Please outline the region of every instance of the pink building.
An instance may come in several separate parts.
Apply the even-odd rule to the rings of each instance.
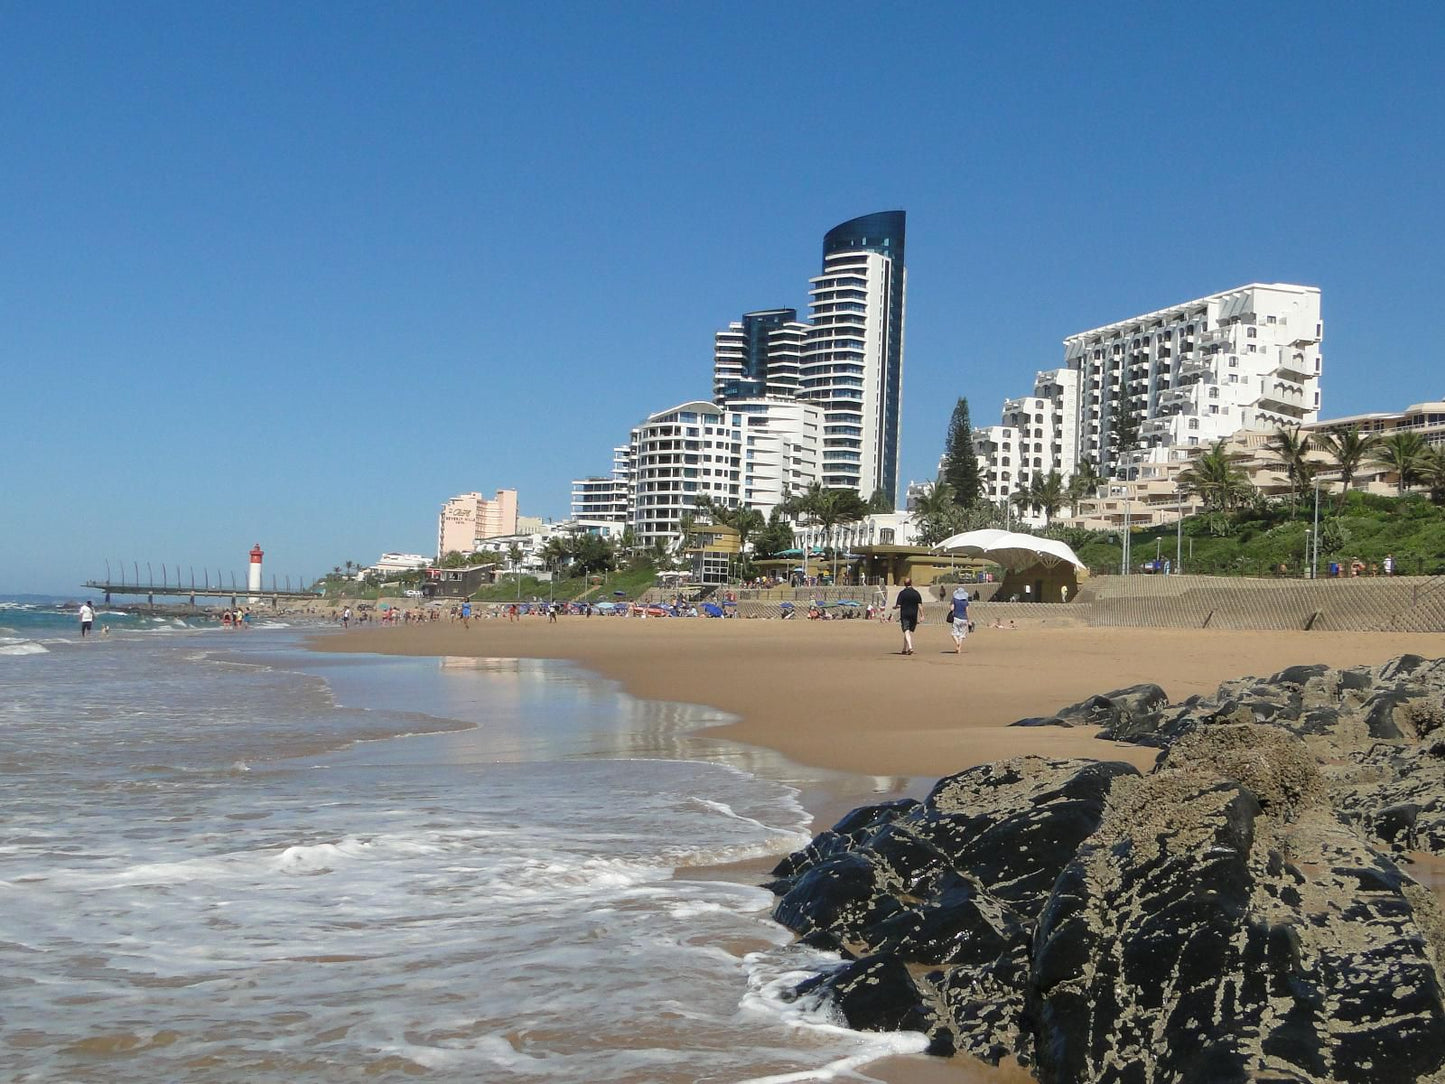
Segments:
[[[437,557],[441,558],[450,552],[470,553],[476,549],[481,539],[517,533],[518,525],[517,491],[513,489],[500,489],[491,501],[476,491],[451,498],[444,504],[439,519]]]

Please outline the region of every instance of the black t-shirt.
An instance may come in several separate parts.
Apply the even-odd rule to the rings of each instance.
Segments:
[[[922,598],[919,592],[911,587],[906,587],[897,595],[896,606],[900,612],[900,617],[916,619],[922,604]]]

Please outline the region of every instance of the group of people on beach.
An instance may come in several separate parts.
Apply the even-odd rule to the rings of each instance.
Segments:
[[[904,586],[896,598],[893,609],[898,611],[899,623],[904,639],[903,655],[914,655],[913,635],[921,619],[923,600],[910,579],[904,579]],[[962,654],[964,641],[975,626],[968,616],[970,596],[966,588],[959,586],[952,593],[946,618],[955,647],[955,654]]]

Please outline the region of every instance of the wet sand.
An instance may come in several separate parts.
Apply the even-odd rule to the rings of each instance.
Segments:
[[[1376,634],[1049,627],[1032,622],[1012,631],[980,627],[958,655],[943,625],[927,622],[915,636],[915,654],[905,657],[897,625],[859,620],[823,622],[565,617],[554,624],[540,618],[472,621],[470,628],[447,622],[371,629],[315,638],[316,650],[440,656],[565,659],[613,680],[637,698],[707,704],[737,718],[708,732],[714,736],[775,750],[797,764],[873,778],[876,800],[970,766],[1020,754],[1126,760],[1146,770],[1156,758],[1152,749],[1097,740],[1090,730],[1009,726],[1021,717],[1044,716],[1094,694],[1146,681],[1161,685],[1172,700],[1214,691],[1222,680],[1248,675],[1267,676],[1293,664],[1323,663],[1335,666],[1378,664],[1402,653],[1445,656],[1445,634]],[[963,1058],[946,1061],[921,1057],[893,1058],[867,1067],[868,1076],[895,1084],[1016,1084],[1032,1078],[1016,1065],[993,1069]],[[803,796],[818,829],[837,819],[836,797],[825,789]],[[718,871],[729,879],[762,880],[760,870]]]

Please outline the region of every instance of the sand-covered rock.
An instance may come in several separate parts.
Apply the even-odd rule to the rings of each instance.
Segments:
[[[857,811],[776,868],[777,918],[817,944],[838,948],[846,962],[799,993],[833,998],[854,1026],[925,1030],[936,1053],[959,1049],[993,1062],[1016,1056],[1046,1082],[1281,1081],[1445,1081],[1445,999],[1440,988],[1445,926],[1436,897],[1408,876],[1408,854],[1445,848],[1445,663],[1406,655],[1374,670],[1294,667],[1270,678],[1227,681],[1214,696],[1169,705],[1158,687],[1140,686],[1095,697],[1056,713],[1064,725],[1084,723],[1162,750],[1158,765],[1144,777],[1125,764],[1021,758],[970,769],[940,781],[922,803],[893,803]]]

